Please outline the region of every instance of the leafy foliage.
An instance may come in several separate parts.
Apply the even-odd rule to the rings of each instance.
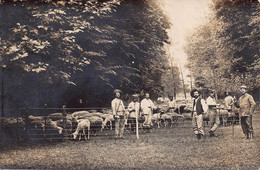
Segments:
[[[154,1],[143,1],[111,0],[109,1],[67,1],[48,1],[52,3],[37,4],[17,3],[15,7],[11,4],[5,4],[0,7],[1,14],[0,33],[1,37],[0,56],[1,65],[4,69],[5,89],[6,103],[19,106],[24,106],[24,102],[28,102],[31,105],[37,106],[42,105],[47,102],[50,106],[59,106],[64,103],[74,107],[77,98],[84,98],[83,106],[88,106],[109,105],[113,88],[120,88],[126,93],[140,92],[142,90],[148,91],[153,94],[163,89],[160,82],[167,61],[163,47],[164,43],[168,43],[168,37],[165,30],[170,26],[160,9]],[[15,92],[11,89],[16,89]]]
[[[249,86],[251,90],[259,88],[260,79],[259,74],[259,48],[260,44],[259,29],[260,22],[259,18],[259,5],[257,1],[243,1],[239,0],[235,1],[224,0],[226,1],[215,0],[212,7],[213,11],[208,23],[200,27],[195,34],[189,37],[189,44],[186,49],[189,54],[189,67],[194,73],[197,86],[203,88],[213,88],[222,93],[227,90],[236,91],[241,84]]]

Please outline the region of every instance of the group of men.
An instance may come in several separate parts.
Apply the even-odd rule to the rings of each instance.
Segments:
[[[215,132],[220,125],[220,121],[219,112],[217,112],[218,104],[216,103],[215,96],[215,91],[211,90],[208,97],[205,101],[201,96],[199,90],[195,89],[191,91],[191,95],[194,99],[192,109],[192,124],[194,132],[198,139],[205,138],[205,134],[203,126],[203,115],[208,115],[210,127],[209,134],[210,138],[211,137],[215,136]],[[253,137],[252,117],[256,104],[252,96],[247,93],[247,86],[241,86],[241,91],[242,95],[238,101],[230,96],[230,93],[226,93],[226,97],[224,100],[225,104],[225,108],[227,111],[231,111],[234,104],[239,110],[241,121],[242,130],[248,140]],[[145,93],[145,98],[139,104],[139,97],[137,94],[133,95],[132,102],[128,106],[127,111],[129,114],[129,119],[132,123],[130,124],[135,124],[135,121],[137,121],[141,110],[145,118],[143,125],[149,128],[152,124],[152,119],[153,110],[157,108],[152,101],[150,97],[149,93]],[[126,110],[122,100],[120,99],[122,91],[117,89],[114,90],[115,96],[111,103],[112,110],[115,120],[115,132],[116,138],[124,138],[124,133]],[[172,96],[170,95],[168,105],[169,103],[169,111],[176,109],[176,102],[174,101]]]
[[[152,119],[151,119],[153,112],[153,110],[157,108],[154,104],[150,98],[149,92],[145,94],[145,97],[140,104],[138,100],[139,98],[138,94],[134,94],[132,100],[132,101],[128,106],[127,110],[126,112],[125,107],[122,100],[120,99],[122,92],[121,90],[116,89],[115,91],[114,89],[115,97],[111,103],[112,111],[115,121],[115,132],[116,138],[124,138],[124,135],[125,119],[126,114],[128,111],[130,120],[132,122],[134,122],[130,124],[135,124],[136,119],[137,121],[140,114],[141,109],[145,118],[143,125],[147,127],[150,127],[152,123]]]
[[[206,100],[202,99],[200,95],[200,91],[196,89],[195,89],[191,91],[191,95],[194,99],[193,103],[192,118],[192,123],[194,131],[194,133],[197,137],[197,139],[205,138],[205,133],[203,127],[203,115],[208,115],[210,127],[209,134],[210,138],[216,135],[214,133],[219,126],[220,125],[220,121],[219,112],[216,111],[218,106],[215,99],[214,95],[215,95],[214,91],[210,91],[209,94],[208,98]],[[225,108],[228,112],[232,110],[232,106],[235,105],[238,109],[239,107],[239,112],[241,119],[241,124],[243,132],[245,135],[246,139],[251,139],[253,136],[252,117],[256,104],[253,98],[250,94],[247,93],[247,87],[245,86],[241,86],[241,92],[242,94],[238,101],[230,96],[230,93],[226,93],[226,97],[224,100],[225,104]]]

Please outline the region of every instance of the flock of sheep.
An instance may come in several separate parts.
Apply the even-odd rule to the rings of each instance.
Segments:
[[[58,113],[53,113],[46,116],[37,116],[29,115],[26,120],[20,117],[18,118],[2,118],[2,126],[7,128],[20,128],[25,129],[26,123],[31,127],[35,127],[38,129],[42,129],[42,132],[45,133],[47,129],[52,129],[57,131],[56,133],[62,134],[64,132],[74,139],[78,139],[81,140],[82,135],[85,139],[89,139],[91,133],[95,134],[100,131],[106,128],[112,129],[114,125],[114,118],[111,109],[104,109],[99,112],[95,110],[91,110],[87,111],[86,110],[80,111],[76,111],[70,114]],[[187,105],[185,107],[184,113],[177,112],[167,112],[167,107],[165,106],[157,107],[159,108],[153,112],[152,119],[153,126],[157,126],[159,129],[161,126],[165,126],[173,127],[178,125],[178,119],[186,120],[191,119],[191,106]],[[220,116],[221,116],[223,121],[223,125],[226,125],[228,118],[235,116],[223,109],[219,109]],[[138,120],[139,124],[139,128],[145,128],[143,125],[144,120],[142,116]],[[127,127],[135,127],[131,125],[131,121],[127,121],[131,119],[131,117],[127,118],[125,123]],[[16,124],[19,123],[19,125]]]

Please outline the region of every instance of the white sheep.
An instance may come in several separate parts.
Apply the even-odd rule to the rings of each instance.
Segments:
[[[163,114],[162,113],[161,118],[164,123],[165,128],[167,125],[167,121],[170,125],[171,128],[172,124],[172,118],[173,118],[171,114]]]
[[[86,114],[90,114],[89,113],[88,111],[79,111],[72,113],[71,117],[72,116],[74,118],[79,118],[85,116]]]
[[[35,116],[29,115],[28,117],[29,119],[31,124],[35,125],[35,127],[41,126],[39,127],[43,128],[43,132],[47,131],[46,130],[45,123],[45,118],[42,116]],[[46,125],[54,129],[57,129],[60,135],[62,132],[63,128],[62,128],[57,125],[57,121],[52,121],[50,118],[46,117]]]
[[[88,139],[89,139],[90,133],[90,121],[87,119],[83,119],[79,120],[79,123],[78,123],[76,131],[73,133],[73,138],[76,139],[80,131],[82,130],[82,132],[84,136],[85,140]],[[85,129],[89,130],[88,131],[88,135],[86,139],[86,136]],[[81,140],[81,133],[79,136],[79,140]]]
[[[47,117],[51,119],[52,120],[59,120],[63,118],[63,114],[61,113],[52,113],[47,116]]]
[[[105,120],[103,121],[101,131],[106,127],[104,126],[107,126],[108,121],[110,124],[110,130],[112,130],[112,121],[114,121],[114,116],[110,114],[106,114]]]
[[[153,123],[157,123],[158,128],[160,128],[161,114],[162,113],[156,113],[152,115],[151,119]]]
[[[176,113],[174,112],[172,113],[167,113],[162,115],[161,118],[164,123],[164,124],[166,128],[167,122],[170,124],[170,127],[173,127],[173,125],[177,125],[177,122],[179,117],[184,118],[184,116]]]

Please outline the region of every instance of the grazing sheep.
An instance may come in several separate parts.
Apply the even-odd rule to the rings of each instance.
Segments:
[[[52,127],[50,128],[57,129],[60,135],[61,133],[62,135],[63,128],[59,126],[58,125],[60,120],[56,121],[49,120],[47,124],[47,126]]]
[[[57,127],[55,128],[61,129],[59,128],[64,128],[69,130],[71,132],[73,127],[73,123],[72,120],[67,119],[66,118],[65,123],[64,125],[63,119],[59,119],[61,120],[52,121],[54,124],[55,122]]]
[[[63,114],[61,113],[52,113],[47,116],[47,117],[54,121],[63,119]]]
[[[112,123],[114,120],[114,116],[110,114],[105,114],[101,117],[104,118],[105,118],[102,124],[101,132],[105,127],[105,125],[106,127],[108,122],[109,122],[110,128],[111,131],[112,129]]]
[[[45,121],[43,116],[35,116],[29,115],[28,118],[29,118],[29,122],[30,124],[35,126],[35,128],[41,127],[43,130],[44,133],[45,131],[45,124],[44,126]],[[47,119],[46,120],[47,122]]]
[[[190,112],[186,112],[188,113],[184,113],[182,114],[183,118],[183,121],[188,120],[192,120],[192,113]]]
[[[228,122],[228,119],[231,119],[230,123],[231,122],[232,122],[233,117],[235,119],[239,116],[234,112],[228,112],[228,111],[224,109],[221,109],[216,111],[219,113],[220,119],[221,117],[223,121],[223,125],[226,126],[227,126]]]
[[[84,119],[80,120],[77,126],[77,128],[75,132],[73,134],[73,138],[76,139],[79,134],[79,140],[81,140],[81,134],[78,132],[82,131],[83,135],[85,139],[85,140],[89,139],[90,133],[90,121],[87,119]],[[85,130],[87,129],[88,131],[88,135],[86,138],[86,135]]]
[[[30,115],[28,116],[30,123],[30,124],[34,125],[37,129],[38,126],[42,128],[44,133],[46,131],[45,122],[45,118],[42,116],[34,116]],[[52,121],[50,118],[46,117],[46,124],[49,128],[50,127],[54,129],[57,129],[60,135],[62,132],[63,128],[62,128],[57,125],[57,121]]]
[[[97,116],[91,116],[93,117],[89,117],[88,120],[89,120],[91,124],[96,125],[97,124],[101,124],[102,126],[103,120],[101,117]]]
[[[170,127],[177,126],[178,117],[179,118],[184,118],[184,116],[176,113],[174,112],[172,113],[168,113],[161,115],[161,118],[164,123],[165,127],[167,126],[167,122],[170,126]]]
[[[96,131],[97,131],[101,130],[102,132],[101,128],[102,130],[103,119],[101,117],[97,116],[94,116],[86,118],[90,121],[91,127],[91,131],[95,133],[96,135]],[[79,119],[76,121],[80,121],[83,119],[79,120]]]
[[[112,110],[110,109],[103,109],[101,110],[103,114],[112,114]]]
[[[174,111],[172,114],[171,112],[172,116],[172,120],[173,126],[177,126],[176,127],[178,126],[178,119],[180,118],[184,118],[184,115],[175,113]]]
[[[83,116],[86,117],[91,117],[95,116],[102,117],[103,114],[98,112],[92,112],[94,113],[89,113]]]
[[[103,118],[104,121],[106,118],[107,117],[113,114],[103,114],[102,113],[101,118]]]
[[[153,123],[157,124],[158,128],[160,128],[161,117],[161,113],[157,113],[153,114],[151,118],[152,122]]]
[[[165,114],[161,115],[161,119],[164,124],[165,128],[167,125],[168,124],[169,124],[171,128],[172,124],[172,115],[168,113]]]
[[[74,112],[72,115],[72,117],[76,119],[76,120],[79,119],[87,119],[87,118],[96,116],[100,117],[104,114],[97,112],[90,112],[92,113],[85,111],[81,111],[77,112]]]
[[[80,118],[86,115],[86,114],[90,114],[89,113],[88,111],[79,111],[75,112],[71,114],[73,118]]]
[[[2,117],[1,120],[3,128],[4,127],[13,126],[15,126],[13,125],[18,123],[20,127],[21,126],[24,127],[25,125],[23,118],[19,117],[20,118],[14,118]]]

